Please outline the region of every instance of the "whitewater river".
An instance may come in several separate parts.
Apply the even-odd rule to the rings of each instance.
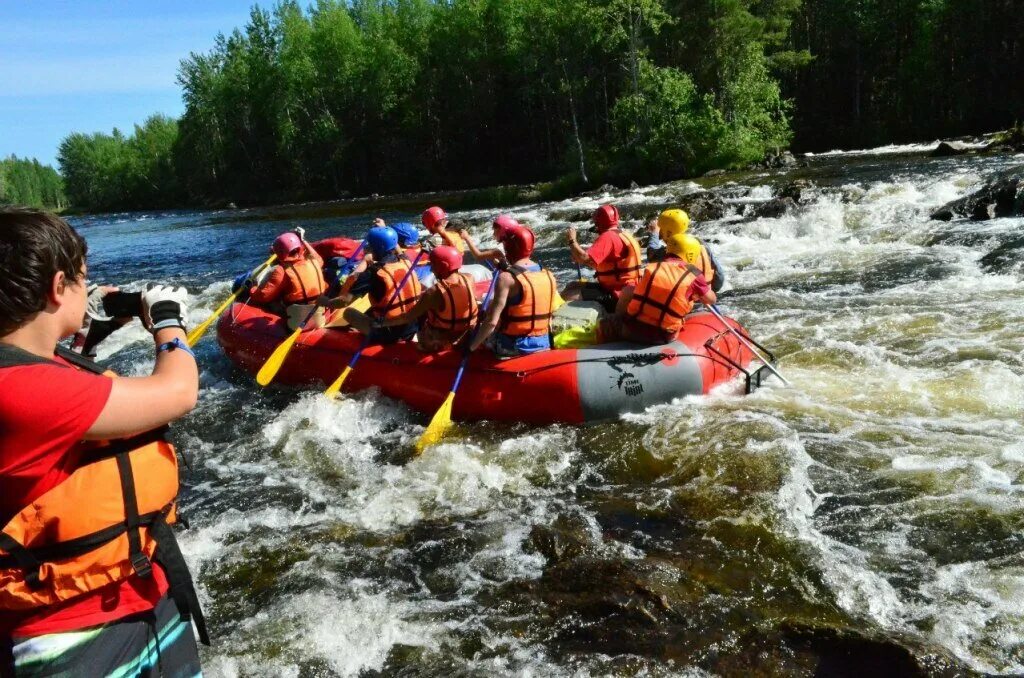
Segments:
[[[749,397],[729,393],[678,401],[612,422],[585,427],[476,424],[459,430],[452,440],[409,462],[409,448],[428,418],[371,392],[329,403],[314,392],[259,388],[221,354],[212,330],[201,343],[202,391],[198,408],[172,429],[193,464],[183,502],[192,526],[181,541],[196,574],[215,641],[203,656],[208,675],[810,675],[906,673],[1024,672],[1024,263],[986,271],[980,258],[1024,229],[1024,220],[929,222],[928,213],[1024,157],[930,159],[892,154],[817,157],[799,174],[834,189],[805,195],[807,205],[781,218],[744,220],[743,215],[796,175],[762,174],[717,178],[730,215],[695,227],[727,269],[734,291],[722,304],[778,355],[792,389],[774,382]],[[188,286],[196,323],[227,295],[229,278],[264,259],[272,236],[301,222],[311,239],[360,232],[374,215],[269,221],[256,211],[110,215],[72,220],[89,241],[92,279],[125,284],[168,280]],[[603,196],[510,208],[539,231],[543,260],[565,281],[575,277],[563,248],[566,213],[592,210]],[[139,373],[150,363],[151,344],[141,328],[116,334],[100,351],[122,372]],[[680,183],[613,194],[631,215],[652,212],[696,184]],[[493,209],[457,213],[483,238]]]

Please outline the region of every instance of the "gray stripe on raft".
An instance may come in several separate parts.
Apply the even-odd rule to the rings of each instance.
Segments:
[[[667,345],[642,347],[635,344],[619,343],[578,350],[577,372],[579,396],[585,422],[613,418],[623,413],[641,411],[653,405],[665,403],[682,396],[703,393],[703,378],[697,359],[690,354],[690,349],[682,343],[676,342]],[[645,357],[654,356],[663,357],[668,350],[679,354],[674,363],[644,361]],[[634,363],[628,360],[628,356],[636,356]]]

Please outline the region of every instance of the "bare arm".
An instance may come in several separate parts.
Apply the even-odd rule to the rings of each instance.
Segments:
[[[164,425],[182,416],[192,410],[197,402],[199,382],[196,360],[184,350],[175,349],[161,352],[156,358],[155,366],[151,375],[146,377],[120,377],[114,379],[108,400],[96,421],[86,434],[86,439],[102,439],[128,436]],[[185,332],[178,328],[166,328],[158,331],[154,338],[157,347],[176,338],[184,343],[186,338]]]
[[[480,260],[482,257],[482,251],[478,249],[474,241],[469,234],[467,230],[463,229],[459,231],[459,233],[466,245],[468,249],[475,259]]]
[[[596,263],[579,244],[576,235],[576,228],[570,227],[567,235],[569,243],[570,253],[571,258],[575,263],[593,268],[597,267]]]
[[[486,341],[495,330],[506,305],[509,292],[514,283],[514,279],[508,272],[501,272],[495,286],[494,294],[486,317],[478,329],[470,347],[470,351],[474,351]]]
[[[615,315],[620,316],[625,316],[629,304],[633,297],[635,286],[628,285],[622,289],[622,290],[616,304]]]

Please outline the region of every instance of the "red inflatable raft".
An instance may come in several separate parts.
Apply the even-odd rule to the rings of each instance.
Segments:
[[[471,358],[454,403],[453,418],[463,420],[500,420],[539,423],[580,423],[611,418],[688,395],[702,394],[743,374],[748,391],[760,384],[760,372],[749,372],[752,355],[711,313],[697,312],[688,317],[676,343],[651,347],[622,343],[575,349],[552,350],[500,361],[487,350],[477,351]],[[453,350],[430,356],[419,352],[415,343],[403,342],[394,345],[368,347],[343,386],[346,392],[378,387],[382,393],[422,412],[433,413],[449,392],[461,355]],[[327,385],[337,377],[361,344],[362,335],[346,329],[316,329],[302,334],[275,379],[276,384],[303,385]],[[236,303],[218,322],[218,339],[227,356],[243,369],[254,375],[289,332],[281,318],[261,309]]]

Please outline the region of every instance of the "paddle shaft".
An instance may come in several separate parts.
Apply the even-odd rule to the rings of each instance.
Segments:
[[[235,301],[242,290],[240,289],[233,293],[212,313],[210,317],[197,327],[189,335],[186,342],[191,346],[198,342],[214,319],[218,317]],[[272,264],[276,259],[278,255],[274,254],[264,262],[250,272],[249,276],[253,276],[257,275],[263,270]]]
[[[744,337],[735,328],[728,324],[715,305],[707,306],[711,311],[722,323],[725,327],[737,337],[739,341],[753,353],[758,359],[787,386],[791,385],[789,381],[778,371],[766,357],[762,356],[760,352]]]
[[[468,344],[461,362],[451,390],[453,394],[458,390],[460,384],[466,367],[471,356],[470,346],[480,330],[480,324],[478,323]],[[491,282],[482,304],[479,316],[482,320],[483,314],[487,311],[500,271],[494,271]]]

